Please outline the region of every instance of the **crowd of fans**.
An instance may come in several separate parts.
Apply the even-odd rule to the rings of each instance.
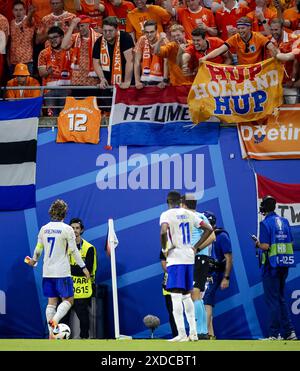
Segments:
[[[8,1],[2,0],[0,4],[0,78],[1,86],[20,87],[20,89],[2,91],[5,98],[33,97],[42,94],[47,98],[49,108],[46,114],[55,115],[59,112],[57,99],[70,94],[77,96],[97,95],[94,87],[102,88],[102,95],[110,97],[109,88],[117,83],[124,90],[130,86],[141,89],[148,85],[156,85],[162,89],[169,85],[191,85],[199,66],[199,60],[210,60],[217,63],[234,64],[247,64],[260,62],[279,53],[290,53],[299,48],[300,42],[300,0],[155,0],[151,2],[144,0],[37,0]],[[286,103],[294,104],[298,102],[297,89],[300,85],[299,74],[299,55],[285,61],[284,93]],[[40,86],[52,87],[46,90],[22,89],[22,86]],[[53,87],[63,86],[84,87],[79,90],[64,89],[55,90]]]

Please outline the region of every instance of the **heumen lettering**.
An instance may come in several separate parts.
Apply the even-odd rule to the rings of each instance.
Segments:
[[[187,105],[173,104],[169,104],[165,105],[141,106],[126,106],[125,110],[122,116],[122,121],[151,121],[165,123],[165,122],[180,121],[190,121],[189,113]]]

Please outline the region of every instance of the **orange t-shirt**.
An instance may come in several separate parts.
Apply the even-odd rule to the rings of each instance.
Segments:
[[[196,62],[197,67],[199,64],[199,59],[202,58],[209,53],[223,45],[224,45],[224,41],[221,39],[217,37],[207,37],[206,39],[207,45],[207,49],[204,51],[196,50],[195,46],[193,44],[189,46],[186,50],[186,53],[190,54],[192,58],[193,61],[193,58]],[[224,55],[219,55],[221,56],[218,56],[213,59],[209,59],[209,61],[220,64],[224,64]],[[192,64],[195,64],[194,60]]]
[[[68,11],[68,12],[76,14],[75,4],[74,0],[64,0],[64,10]]]
[[[206,26],[211,27],[216,27],[215,20],[214,16],[211,10],[201,7],[199,11],[197,12],[191,12],[187,7],[177,8],[177,15],[178,21],[184,28],[187,40],[188,39],[192,39],[192,37],[191,33],[193,29],[197,28],[199,21],[203,22]]]
[[[236,27],[236,23],[238,19],[245,16],[250,10],[250,8],[242,4],[241,4],[236,8],[234,8],[230,11],[223,9],[218,10],[215,14],[215,21],[218,26],[218,29],[220,36],[224,41],[228,39],[228,33],[227,26],[229,26]]]
[[[46,30],[46,32],[53,26],[57,26],[61,28],[66,33],[71,23],[72,19],[76,17],[75,14],[64,11],[61,15],[57,16],[52,13],[45,16],[42,20],[40,24],[40,28]]]
[[[127,14],[135,8],[134,4],[128,1],[122,0],[120,6],[115,6],[109,2],[109,1],[105,3],[105,16],[116,16],[119,20],[119,29],[125,31],[126,29],[126,22]]]
[[[268,36],[269,40],[283,53],[287,53],[291,52],[294,47],[294,43],[298,44],[298,41],[300,44],[300,35],[297,35],[283,31],[282,38],[279,42],[272,37],[272,35]],[[285,83],[290,80],[292,76],[293,68],[294,61],[288,61],[284,63],[285,71],[283,78],[283,83]]]
[[[98,144],[100,135],[101,112],[97,105],[96,97],[88,97],[84,99],[76,99],[72,97],[67,97],[64,109],[60,112],[57,123],[58,123],[58,129],[56,142],[61,143],[66,142],[87,143]]]
[[[34,16],[35,22],[38,26],[41,21],[43,17],[51,13],[52,11],[51,5],[49,0],[27,0],[27,5],[33,5],[35,9]]]
[[[179,46],[176,42],[173,41],[168,43],[165,46],[161,46],[159,56],[163,58],[167,58],[167,60],[169,71],[169,76],[171,85],[174,86],[191,85],[193,81],[195,76],[185,76],[182,72],[182,70],[179,64],[178,65],[177,57]]]
[[[126,20],[126,31],[130,33],[135,32],[135,36],[137,41],[143,34],[143,27],[144,23],[148,20],[155,20],[157,23],[157,29],[158,33],[163,32],[163,25],[165,25],[171,20],[171,16],[166,10],[159,6],[151,5],[147,5],[147,11],[142,12],[136,8],[128,13]]]
[[[23,98],[30,98],[39,97],[41,94],[40,90],[31,90],[27,89],[23,90],[22,89],[18,90],[7,90],[5,94],[6,98],[12,98],[16,99]],[[26,82],[25,86],[40,86],[39,82],[35,79],[29,76],[28,76],[26,80]],[[15,87],[19,85],[16,77],[7,82],[7,87]]]
[[[70,54],[72,50],[68,51],[64,50],[57,50],[50,48],[52,47],[48,47],[40,52],[38,59],[38,68],[43,67],[47,68],[52,67],[53,74],[43,78],[43,86],[50,85],[65,85],[70,78],[69,77],[71,73],[71,63]],[[63,81],[65,78],[66,82],[64,84]]]
[[[291,8],[284,11],[283,16],[284,20],[288,20],[291,22],[291,26],[288,28],[291,28],[293,30],[300,30],[300,12],[299,14],[296,8]]]
[[[33,58],[33,44],[34,30],[34,26],[29,26],[27,20],[27,16],[19,23],[17,23],[16,20],[12,20],[10,26],[11,35],[10,54],[10,63],[12,64],[25,63],[32,62]]]
[[[231,49],[233,48],[236,52],[238,60],[238,65],[249,64],[253,64],[264,60],[265,56],[265,48],[270,42],[267,37],[263,36],[260,32],[252,32],[252,35],[248,43],[242,40],[240,34],[236,34],[226,40],[225,44]]]
[[[91,26],[96,29],[101,29],[103,21],[103,17],[102,12],[101,12],[97,9],[95,9],[95,5],[93,1],[92,5],[91,3],[88,3],[84,0],[80,0],[81,9],[82,10],[77,13],[87,15],[91,18]]]

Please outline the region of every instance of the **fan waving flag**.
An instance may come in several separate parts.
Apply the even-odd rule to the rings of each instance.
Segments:
[[[40,115],[43,97],[7,102],[0,102],[0,210],[20,210],[35,207],[36,202],[35,195],[36,171],[37,134],[38,126],[38,118]]]
[[[263,197],[267,195],[271,195],[275,198],[277,203],[275,212],[280,216],[286,218],[289,222],[291,229],[293,237],[294,245],[294,250],[300,250],[300,184],[279,183],[258,174],[256,174],[257,184],[257,201],[258,209]]]

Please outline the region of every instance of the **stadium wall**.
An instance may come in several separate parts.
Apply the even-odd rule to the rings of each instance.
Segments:
[[[34,270],[23,263],[24,257],[32,254],[35,246],[38,229],[48,221],[48,209],[51,202],[60,197],[69,203],[69,211],[66,222],[73,217],[81,217],[86,227],[83,237],[95,245],[98,252],[97,284],[108,285],[107,310],[107,337],[114,337],[110,268],[110,261],[104,252],[107,230],[107,219],[114,218],[119,245],[116,251],[120,322],[120,333],[138,338],[148,338],[150,334],[143,324],[143,317],[149,313],[160,317],[161,325],[155,332],[155,337],[164,337],[171,334],[161,288],[162,271],[159,259],[160,244],[159,239],[159,215],[166,207],[166,196],[170,188],[182,191],[196,191],[200,199],[198,210],[211,210],[216,213],[219,226],[224,226],[229,231],[233,245],[234,267],[230,282],[230,288],[218,293],[218,303],[215,310],[215,330],[218,338],[237,339],[255,339],[266,335],[266,307],[263,300],[260,274],[254,248],[248,233],[256,233],[257,223],[256,195],[254,171],[279,182],[300,183],[299,160],[269,161],[246,161],[241,158],[236,128],[221,128],[218,145],[155,147],[120,147],[107,152],[104,148],[107,136],[106,129],[101,129],[101,141],[98,145],[66,143],[61,145],[55,142],[56,130],[40,129],[38,137],[37,182],[37,208],[28,210],[0,213],[0,239],[1,243],[0,272],[0,338],[44,338],[46,334],[46,325],[44,313],[46,302],[41,289],[42,261]],[[287,299],[298,334],[300,333],[300,252],[296,251],[297,268],[291,269],[287,284]]]

